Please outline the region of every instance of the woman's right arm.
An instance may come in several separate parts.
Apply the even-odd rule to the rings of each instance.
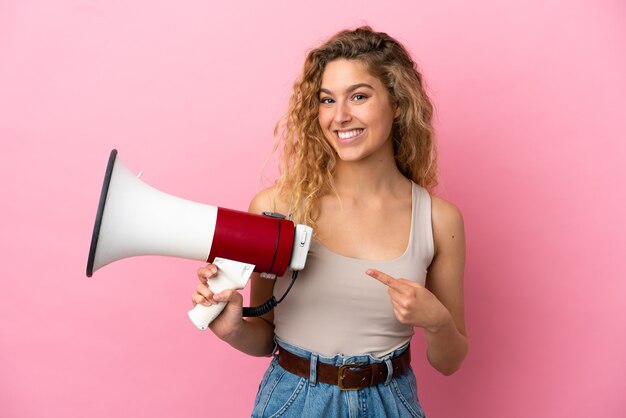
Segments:
[[[239,291],[229,290],[214,295],[206,284],[218,273],[215,265],[210,264],[198,270],[198,277],[201,282],[192,298],[193,303],[211,304],[218,302],[228,302],[221,314],[208,327],[221,339],[240,351],[253,356],[270,356],[275,348],[274,337],[273,311],[259,317],[249,318],[242,318],[243,299]],[[274,280],[260,278],[259,273],[253,273],[251,277],[250,306],[258,306],[270,299],[273,293]],[[250,204],[249,212],[260,214],[264,211],[277,211],[274,189],[268,189],[257,194]]]

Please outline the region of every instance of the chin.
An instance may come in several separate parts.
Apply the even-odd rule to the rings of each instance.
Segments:
[[[342,152],[337,152],[338,159],[344,162],[357,162],[362,160],[366,158],[368,156],[361,153],[351,152],[350,151],[346,152]]]

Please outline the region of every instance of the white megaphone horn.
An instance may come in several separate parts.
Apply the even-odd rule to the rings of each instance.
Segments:
[[[110,154],[100,198],[88,259],[87,276],[91,277],[93,272],[110,263],[128,257],[147,255],[161,255],[205,261],[213,260],[219,271],[217,277],[209,281],[211,290],[215,293],[228,289],[243,289],[253,271],[279,276],[283,275],[288,267],[297,272],[304,267],[312,237],[312,229],[304,225],[296,225],[282,216],[272,213],[260,215],[207,205],[182,199],[160,191],[146,184],[130,171],[117,157],[117,150],[113,149]],[[199,329],[205,329],[225,306],[224,302],[208,306],[198,305],[188,313],[190,318]]]

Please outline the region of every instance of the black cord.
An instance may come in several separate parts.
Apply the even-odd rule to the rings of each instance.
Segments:
[[[292,276],[292,280],[289,286],[286,290],[282,296],[278,301],[273,295],[269,300],[263,304],[259,306],[255,307],[243,307],[243,317],[257,317],[265,314],[269,312],[281,302],[289,292],[294,284],[298,274],[298,271],[293,271]]]

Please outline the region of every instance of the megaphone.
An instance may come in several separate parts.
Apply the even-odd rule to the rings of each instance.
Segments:
[[[110,154],[99,202],[88,259],[86,275],[90,277],[97,270],[115,261],[134,256],[152,255],[171,256],[208,262],[212,260],[218,267],[218,273],[215,279],[210,279],[210,288],[215,293],[228,289],[244,289],[253,270],[269,277],[282,276],[288,268],[297,271],[304,268],[312,237],[312,229],[305,225],[296,225],[291,221],[276,213],[253,214],[189,201],[163,192],[146,184],[130,171],[117,157],[117,150],[113,149]],[[226,303],[222,302],[211,306],[197,305],[189,313],[190,320],[200,329],[206,329],[211,322],[223,309]]]

